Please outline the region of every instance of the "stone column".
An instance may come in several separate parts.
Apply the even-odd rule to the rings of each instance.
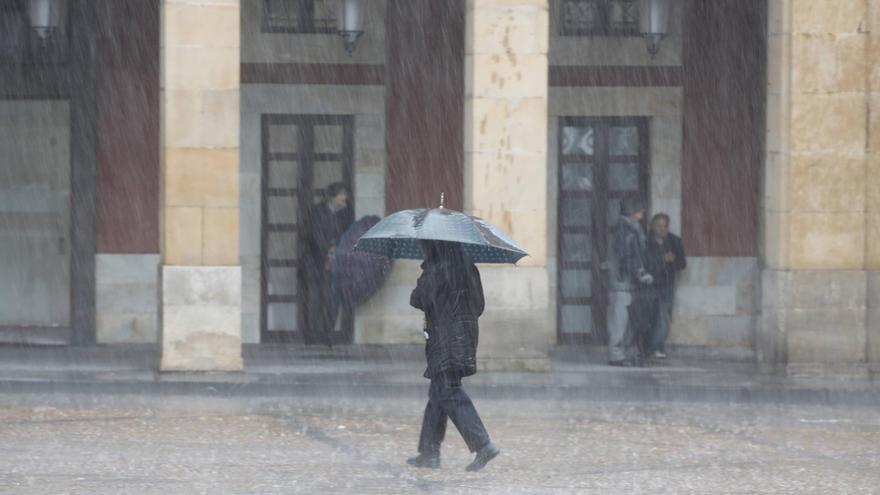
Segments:
[[[547,257],[547,193],[548,51],[549,21],[547,0],[467,0],[465,56],[465,128],[464,205],[467,212],[484,218],[503,228],[532,255],[516,266],[481,266],[488,308],[482,319],[478,358],[482,369],[546,369],[549,365],[548,354],[555,337],[554,312],[550,311]]]
[[[163,0],[161,26],[161,204],[161,343],[162,347],[161,370],[242,370],[241,343],[241,269],[239,259],[239,166],[240,8],[238,0]]]
[[[867,25],[868,39],[866,62],[868,66],[867,71],[868,113],[869,117],[868,130],[868,164],[866,176],[867,198],[866,239],[866,266],[868,278],[867,328],[868,332],[868,360],[876,369],[880,363],[880,0],[868,0],[868,21]]]
[[[865,368],[869,328],[867,321],[868,267],[878,265],[868,257],[877,234],[869,234],[869,219],[868,191],[877,186],[877,172],[869,173],[869,119],[870,97],[868,5],[876,0],[807,1],[803,0],[770,0],[769,5],[767,136],[767,150],[763,205],[763,253],[762,320],[758,332],[758,361],[769,366],[784,365],[790,370],[840,368]]]

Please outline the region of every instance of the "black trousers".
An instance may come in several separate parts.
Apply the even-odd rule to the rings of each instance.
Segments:
[[[323,266],[318,268],[312,267],[304,271],[307,295],[306,299],[307,305],[304,309],[306,313],[306,328],[304,334],[306,344],[317,344],[321,343],[329,345],[332,343],[332,332],[335,326],[338,310],[331,294],[330,286],[329,273],[323,270]]]
[[[650,341],[651,329],[657,304],[655,292],[649,288],[641,288],[634,293],[633,301],[629,308],[629,323],[627,332],[628,334],[627,339],[630,345],[635,344],[637,347],[641,356],[646,358],[651,350]]]
[[[442,374],[432,378],[429,391],[429,400],[425,410],[420,437],[418,451],[423,454],[439,454],[440,447],[445,435],[447,423],[447,418],[452,420],[465,442],[470,451],[474,452],[488,445],[490,441],[489,436],[471,400],[462,388],[461,377],[456,374]]]

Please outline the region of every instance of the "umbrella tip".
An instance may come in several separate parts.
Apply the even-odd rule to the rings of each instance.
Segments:
[[[441,193],[440,200],[440,209],[446,208],[445,207],[445,193]]]

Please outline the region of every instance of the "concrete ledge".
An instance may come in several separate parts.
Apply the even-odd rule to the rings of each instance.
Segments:
[[[509,357],[488,357],[478,358],[478,372],[516,372],[545,373],[551,371],[551,359],[547,356],[513,356]]]

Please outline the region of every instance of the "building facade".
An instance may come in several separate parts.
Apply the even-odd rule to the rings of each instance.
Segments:
[[[297,276],[300,215],[336,180],[350,186],[356,218],[436,205],[444,192],[449,206],[486,218],[505,229],[532,254],[517,266],[481,266],[489,307],[481,322],[481,364],[488,369],[546,369],[554,346],[604,344],[608,298],[603,264],[608,254],[608,234],[625,196],[645,197],[650,213],[667,212],[690,257],[678,283],[670,344],[710,354],[754,359],[770,368],[839,367],[868,370],[880,361],[880,221],[877,101],[880,3],[873,0],[684,0],[671,2],[669,30],[653,56],[638,31],[638,2],[623,0],[367,0],[365,31],[349,55],[335,31],[335,0],[67,0],[64,21],[46,40],[28,26],[27,1],[0,1],[4,25],[17,27],[4,41],[0,95],[4,179],[0,186],[2,257],[0,337],[9,342],[75,344],[150,344],[162,347],[161,369],[240,369],[242,345],[298,344],[303,337],[303,290]],[[334,339],[342,343],[394,345],[421,343],[420,316],[407,302],[419,270],[415,262],[398,261],[381,292],[339,320]]]

